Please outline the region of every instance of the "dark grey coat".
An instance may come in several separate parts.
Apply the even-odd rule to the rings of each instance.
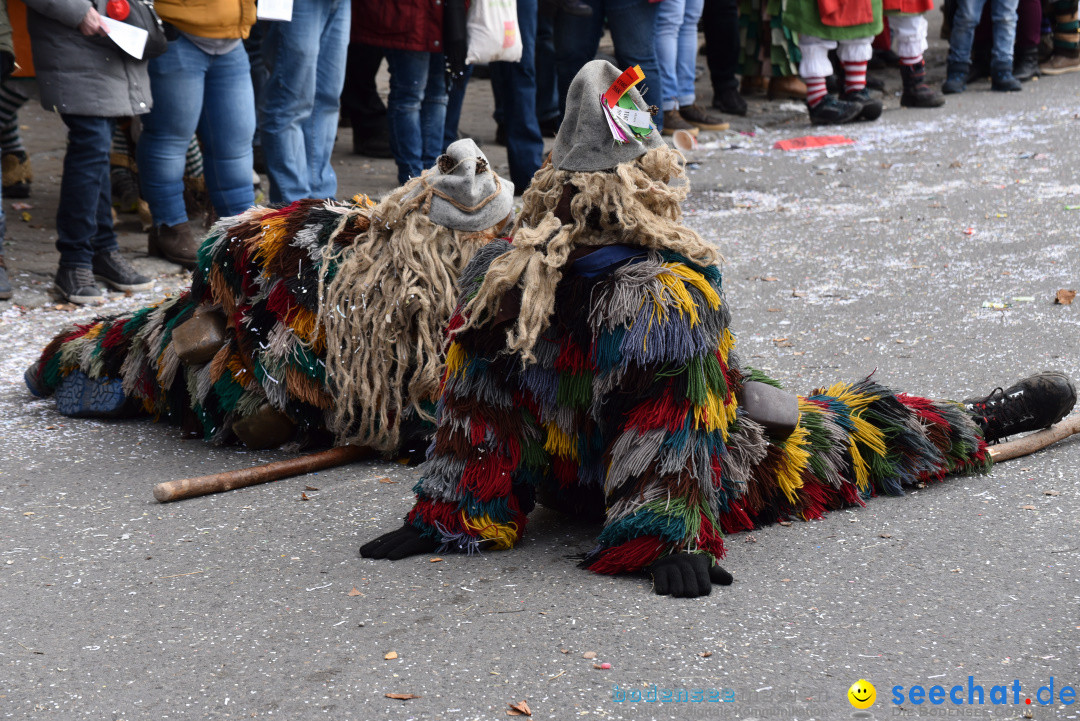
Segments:
[[[24,0],[28,8],[28,24],[42,105],[48,110],[69,114],[102,117],[118,117],[144,114],[150,110],[152,101],[146,60],[135,60],[105,38],[91,39],[82,35],[77,28],[91,6],[90,0]]]

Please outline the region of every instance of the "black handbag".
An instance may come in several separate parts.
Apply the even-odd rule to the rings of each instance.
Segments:
[[[119,3],[128,7],[128,15],[122,18],[116,17],[108,12],[108,0],[96,0],[95,7],[100,15],[129,24],[147,31],[148,35],[143,55],[144,61],[165,54],[168,48],[168,41],[166,37],[162,21],[154,9],[152,0],[113,0],[114,3]],[[112,44],[110,40],[97,36],[94,40],[100,43]]]

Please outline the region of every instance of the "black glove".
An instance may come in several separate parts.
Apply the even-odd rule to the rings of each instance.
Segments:
[[[367,543],[360,548],[360,555],[365,558],[396,560],[433,551],[441,545],[438,540],[422,536],[420,531],[413,526],[406,524],[402,528],[383,535]]]
[[[711,565],[710,557],[703,554],[694,554],[680,553],[662,558],[651,565],[646,571],[653,576],[655,593],[659,595],[671,595],[677,597],[696,597],[710,594],[713,583],[720,585],[730,585],[733,581],[733,577],[719,565]]]
[[[15,67],[15,58],[13,54],[8,52],[0,52],[0,79],[8,79],[12,74]]]

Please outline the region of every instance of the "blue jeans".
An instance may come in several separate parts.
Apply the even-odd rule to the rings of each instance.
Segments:
[[[979,23],[986,1],[991,2],[991,15],[993,42],[991,57],[991,68],[993,72],[1005,71],[1012,72],[1018,0],[958,0],[949,43],[948,63],[953,64],[970,62],[975,29]]]
[[[188,221],[183,195],[183,180],[187,148],[196,129],[203,148],[206,185],[214,209],[222,217],[238,214],[254,204],[252,143],[255,125],[255,107],[248,57],[242,43],[225,55],[208,55],[184,37],[169,42],[168,52],[148,62],[154,103],[153,110],[143,117],[143,130],[137,145],[137,159],[143,196],[150,208],[155,224],[172,226]]]
[[[543,161],[543,139],[540,131],[536,107],[536,87],[535,42],[537,27],[537,0],[517,0],[517,16],[523,48],[522,58],[518,63],[496,62],[490,64],[491,81],[494,94],[501,102],[502,120],[507,136],[507,151],[511,180],[515,186],[515,193],[520,195],[530,183],[532,177]]]
[[[391,151],[396,159],[399,184],[404,184],[410,177],[418,177],[424,169],[433,165],[442,151],[448,97],[445,83],[444,56],[440,53],[433,53],[387,49],[386,53],[390,74],[390,89],[387,109]]]
[[[616,58],[620,71],[639,64],[646,78],[636,87],[645,88],[644,99],[647,105],[661,106],[661,80],[656,60],[653,33],[658,5],[647,0],[583,0],[594,9],[591,18],[576,17],[560,12],[555,21],[555,47],[561,112],[565,114],[565,104],[570,84],[579,70],[596,55],[606,17],[612,36]],[[662,115],[653,118],[657,126],[661,127]]]
[[[57,220],[57,249],[60,253],[60,267],[91,267],[94,254],[116,250],[118,245],[113,226],[109,158],[115,118],[61,114],[61,118],[68,129],[68,145],[64,157]]]
[[[704,0],[665,0],[659,4],[655,24],[655,46],[659,72],[659,83],[661,87],[662,109],[666,111],[693,104],[695,100],[696,57],[698,48],[697,29],[704,5]]]
[[[291,22],[270,22],[265,31],[262,47],[263,58],[270,72],[260,112],[261,139],[270,181],[269,199],[276,204],[309,197],[333,197],[337,191],[337,179],[330,160],[337,134],[340,97],[344,83],[350,27],[351,7],[349,0],[296,0]]]

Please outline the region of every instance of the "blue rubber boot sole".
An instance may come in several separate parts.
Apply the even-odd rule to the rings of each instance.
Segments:
[[[106,417],[119,415],[123,410],[126,400],[122,387],[122,381],[115,379],[91,379],[81,371],[74,371],[63,379],[55,393],[57,408],[61,414],[73,417]]]

